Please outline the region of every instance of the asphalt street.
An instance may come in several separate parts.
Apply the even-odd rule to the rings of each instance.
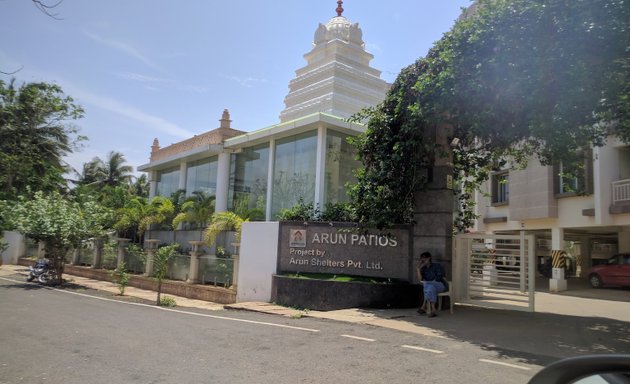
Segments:
[[[549,357],[508,355],[478,344],[441,337],[430,336],[381,327],[306,317],[294,318],[251,312],[182,308],[166,309],[138,300],[119,300],[90,289],[53,289],[25,283],[20,277],[2,276],[0,283],[0,383],[188,383],[211,382],[248,383],[381,383],[385,382],[408,383],[524,383],[540,369],[541,365],[528,363],[532,361],[545,361]]]

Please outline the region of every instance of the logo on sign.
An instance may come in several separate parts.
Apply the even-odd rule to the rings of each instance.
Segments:
[[[306,230],[304,229],[291,229],[290,231],[289,246],[292,247],[306,247]]]

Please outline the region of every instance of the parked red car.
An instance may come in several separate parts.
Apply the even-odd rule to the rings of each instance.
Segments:
[[[604,264],[593,266],[589,271],[588,277],[590,283],[593,288],[599,288],[610,285],[615,286],[630,286],[630,254],[618,254],[613,256]]]

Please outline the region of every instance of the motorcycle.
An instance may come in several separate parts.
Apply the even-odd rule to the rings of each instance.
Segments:
[[[29,266],[29,274],[26,279],[29,283],[30,282],[37,278],[39,282],[43,284],[47,284],[52,280],[56,279],[57,275],[56,270],[52,266],[49,260],[45,259],[39,259],[34,266]]]

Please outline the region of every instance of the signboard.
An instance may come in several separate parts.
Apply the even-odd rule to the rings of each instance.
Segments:
[[[411,250],[411,235],[409,227],[401,227],[382,232],[374,230],[364,231],[345,223],[297,222],[281,222],[280,227],[278,272],[326,273],[388,278],[406,280],[410,280]]]

